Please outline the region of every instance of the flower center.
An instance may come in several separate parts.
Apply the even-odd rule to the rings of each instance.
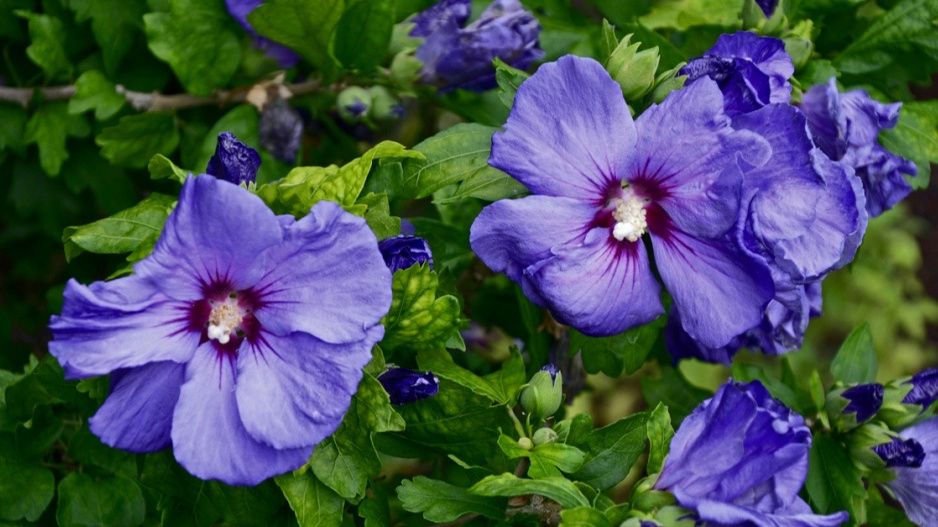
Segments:
[[[211,340],[217,340],[221,344],[227,344],[231,339],[232,332],[239,336],[239,332],[242,322],[249,311],[241,306],[238,301],[236,293],[233,293],[223,301],[209,300],[212,307],[208,320],[207,333],[207,337]]]
[[[631,242],[637,241],[645,232],[647,227],[646,214],[643,201],[634,195],[625,194],[625,196],[614,200],[615,208],[612,214],[616,222],[613,228],[613,235],[618,241],[627,240]]]

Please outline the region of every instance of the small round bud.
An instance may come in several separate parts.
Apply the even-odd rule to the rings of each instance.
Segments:
[[[518,441],[519,446],[520,446],[525,450],[529,451],[533,449],[534,444],[530,438],[526,437],[521,437]]]
[[[337,106],[338,112],[342,119],[348,122],[358,122],[367,114],[372,103],[372,98],[369,91],[361,87],[353,86],[341,91],[337,98]]]
[[[520,401],[522,407],[538,423],[558,410],[563,399],[562,386],[562,374],[553,364],[548,364],[534,375],[525,389],[521,392]]]
[[[551,428],[544,427],[535,431],[533,435],[533,440],[535,445],[540,445],[545,444],[552,443],[556,442],[558,438],[558,434]]]
[[[382,86],[374,86],[369,89],[371,97],[371,107],[369,111],[369,115],[376,120],[388,121],[403,118],[403,108],[399,99],[392,94],[388,89]]]

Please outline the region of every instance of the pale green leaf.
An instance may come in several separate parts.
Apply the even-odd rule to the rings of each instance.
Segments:
[[[835,356],[830,366],[831,372],[835,379],[841,382],[849,384],[856,383],[870,383],[875,381],[878,368],[877,356],[874,348],[869,324],[864,323],[853,331],[846,339]]]
[[[63,235],[66,256],[69,260],[84,251],[102,254],[117,254],[131,252],[143,243],[160,233],[175,200],[174,197],[157,193],[153,193],[136,205],[114,215],[83,226],[65,228]]]
[[[427,139],[415,146],[414,150],[422,153],[427,159],[418,161],[410,161],[404,165],[403,193],[405,197],[421,198],[425,197],[446,186],[463,181],[482,169],[497,170],[488,166],[488,160],[491,148],[491,138],[495,128],[473,123],[466,123],[453,126]]]
[[[289,473],[276,477],[275,480],[296,516],[297,522],[300,527],[332,527],[342,524],[344,500],[332,490],[318,480],[310,471],[301,474]]]
[[[537,494],[555,501],[565,508],[572,508],[589,506],[589,502],[579,489],[570,481],[564,478],[551,478],[535,480],[519,478],[509,473],[505,473],[487,477],[472,486],[469,491],[475,494],[483,496],[492,496],[511,497],[532,494]]]
[[[448,295],[437,297],[438,277],[425,263],[395,272],[392,283],[393,300],[389,312],[382,321],[386,329],[382,347],[386,349],[393,349],[403,347],[416,350],[431,349],[443,346],[454,332],[458,331],[458,322],[460,315],[460,307],[458,301],[454,296]]]
[[[503,499],[478,496],[464,489],[443,481],[435,480],[423,476],[419,476],[411,480],[403,480],[397,490],[397,494],[405,510],[416,513],[421,513],[426,520],[433,522],[449,522],[467,514],[476,513],[491,519],[497,520],[504,518],[507,501]]]
[[[659,403],[650,414],[646,423],[647,435],[650,447],[646,470],[650,474],[659,473],[663,467],[663,465],[669,451],[671,440],[674,434],[668,409],[664,404]]]

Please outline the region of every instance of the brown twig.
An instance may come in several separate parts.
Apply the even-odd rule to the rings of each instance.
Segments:
[[[138,111],[151,111],[180,109],[211,105],[223,105],[240,103],[246,100],[248,90],[243,88],[217,91],[212,96],[198,96],[186,93],[178,94],[164,94],[157,92],[140,92],[129,90],[118,84],[114,91],[124,96],[130,106]],[[65,85],[52,87],[26,88],[0,87],[0,101],[17,103],[26,109],[38,91],[44,101],[59,101],[71,99],[76,93],[75,85]],[[320,89],[321,83],[317,78],[307,81],[283,86],[294,96],[298,96],[312,93]]]

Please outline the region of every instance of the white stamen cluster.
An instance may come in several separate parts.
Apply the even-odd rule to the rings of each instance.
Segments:
[[[221,344],[226,344],[230,341],[232,333],[238,329],[244,317],[245,312],[237,303],[235,299],[229,299],[222,303],[212,302],[213,308],[208,319],[207,335],[210,340],[217,340]]]
[[[646,216],[646,212],[641,200],[633,196],[629,197],[617,199],[616,207],[613,212],[613,216],[616,222],[613,228],[613,235],[618,241],[627,240],[633,242],[637,241],[644,233],[647,227]]]

